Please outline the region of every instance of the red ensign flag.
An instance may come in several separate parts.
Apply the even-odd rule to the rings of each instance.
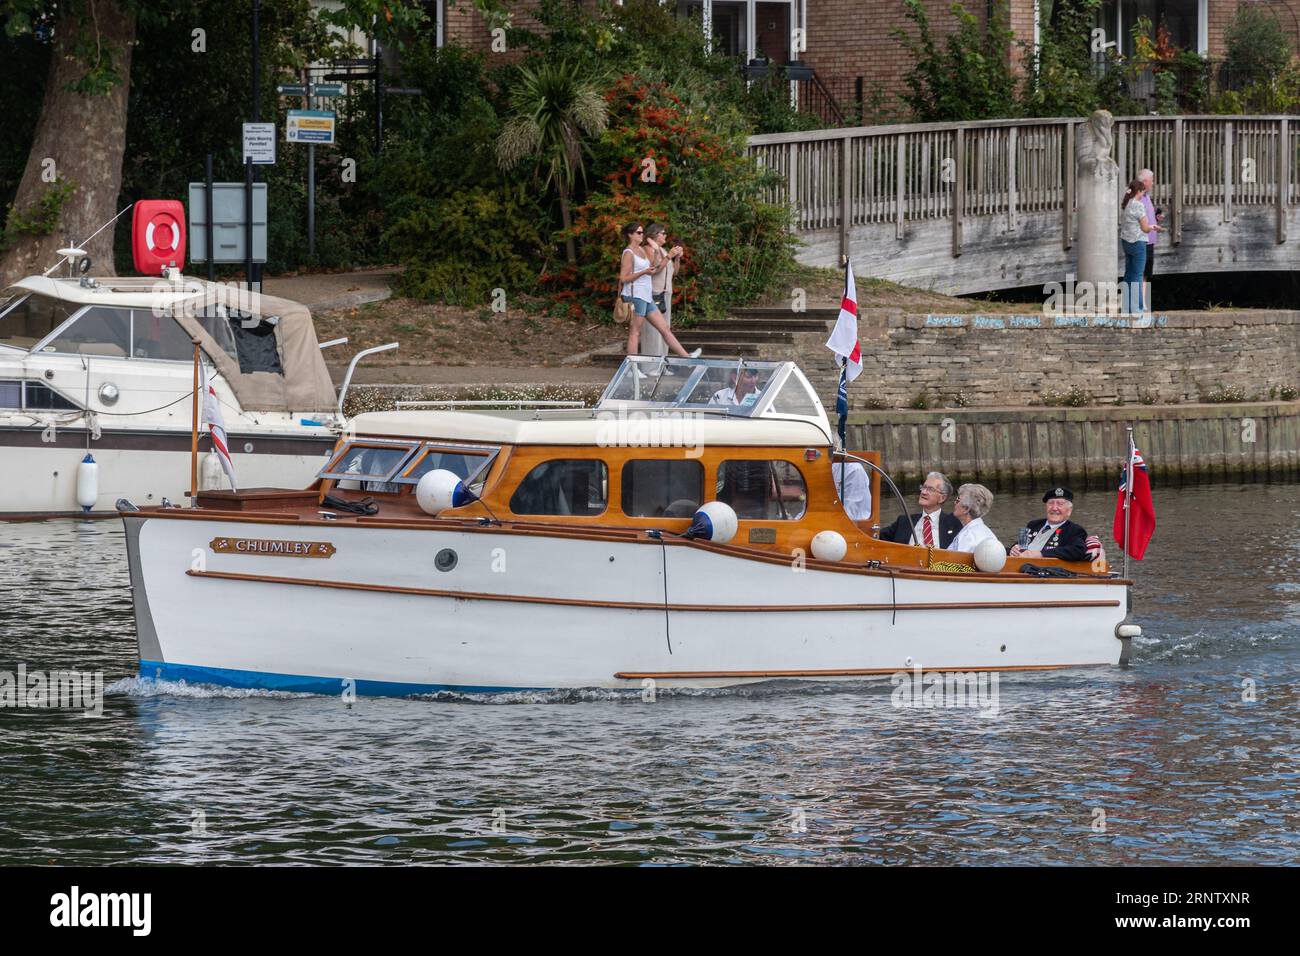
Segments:
[[[1113,534],[1116,541],[1136,560],[1142,559],[1155,529],[1156,521],[1147,468],[1138,450],[1130,444],[1129,467],[1122,471],[1114,519]],[[1128,523],[1128,541],[1125,540],[1125,503],[1128,477],[1132,474],[1132,493]]]

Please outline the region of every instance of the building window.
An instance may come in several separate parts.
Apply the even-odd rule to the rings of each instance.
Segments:
[[[674,460],[632,460],[625,464],[622,473],[621,503],[624,514],[633,517],[656,517],[691,518],[698,509],[703,494],[704,472],[702,465],[696,461]]]
[[[548,461],[534,467],[518,486],[510,500],[510,511],[517,515],[594,516],[605,512],[608,498],[608,470],[603,461],[586,459]]]
[[[799,470],[789,462],[777,460],[729,460],[719,464],[715,493],[718,500],[730,505],[740,519],[779,520],[795,520],[802,517],[806,510],[807,495],[805,482]]]
[[[1117,50],[1124,56],[1132,56],[1136,51],[1132,30],[1141,17],[1151,21],[1153,31],[1152,40],[1162,24],[1168,30],[1171,43],[1180,49],[1190,50],[1204,54],[1208,53],[1206,35],[1207,0],[1105,0],[1097,13],[1097,25],[1106,31],[1106,42],[1118,42]],[[1049,20],[1054,0],[1040,2],[1040,16]]]

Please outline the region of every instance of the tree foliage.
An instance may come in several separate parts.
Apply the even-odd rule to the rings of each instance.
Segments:
[[[977,18],[958,3],[953,3],[949,11],[957,22],[956,29],[941,42],[936,38],[921,0],[904,0],[905,15],[916,28],[916,37],[901,27],[892,33],[911,53],[915,62],[905,78],[908,91],[904,98],[919,121],[976,120],[995,116],[1008,117],[1017,115],[1016,83],[1008,57],[1014,35],[1007,25],[1006,0],[997,0],[991,5],[988,25],[982,29]]]

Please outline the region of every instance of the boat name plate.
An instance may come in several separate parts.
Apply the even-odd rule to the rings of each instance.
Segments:
[[[748,543],[771,544],[776,544],[776,529],[769,527],[757,527],[749,529],[748,538]]]
[[[265,556],[315,558],[328,559],[336,553],[336,548],[331,542],[257,539],[217,537],[210,542],[209,547],[215,553],[260,555]]]

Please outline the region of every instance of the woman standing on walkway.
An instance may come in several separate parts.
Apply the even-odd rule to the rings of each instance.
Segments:
[[[1147,251],[1147,234],[1158,227],[1148,221],[1144,204],[1142,200],[1146,187],[1142,179],[1132,179],[1121,204],[1120,227],[1120,236],[1125,257],[1125,268],[1122,293],[1122,309],[1125,314],[1142,314],[1144,310],[1142,288]]]
[[[671,301],[673,292],[673,278],[680,267],[681,257],[684,251],[680,243],[674,243],[670,249],[666,240],[666,227],[659,223],[652,223],[647,226],[643,247],[649,251],[652,265],[656,270],[652,275],[653,301],[668,327],[672,327]],[[667,348],[655,327],[642,327],[642,339],[640,347],[643,354],[666,355]]]
[[[697,349],[692,353],[687,353],[672,333],[662,315],[653,303],[652,275],[655,271],[643,242],[645,231],[639,222],[624,227],[623,232],[627,246],[622,252],[619,279],[622,299],[633,306],[633,313],[629,325],[627,355],[639,354],[641,328],[646,319],[658,331],[671,351],[682,357],[697,357],[702,350]]]

